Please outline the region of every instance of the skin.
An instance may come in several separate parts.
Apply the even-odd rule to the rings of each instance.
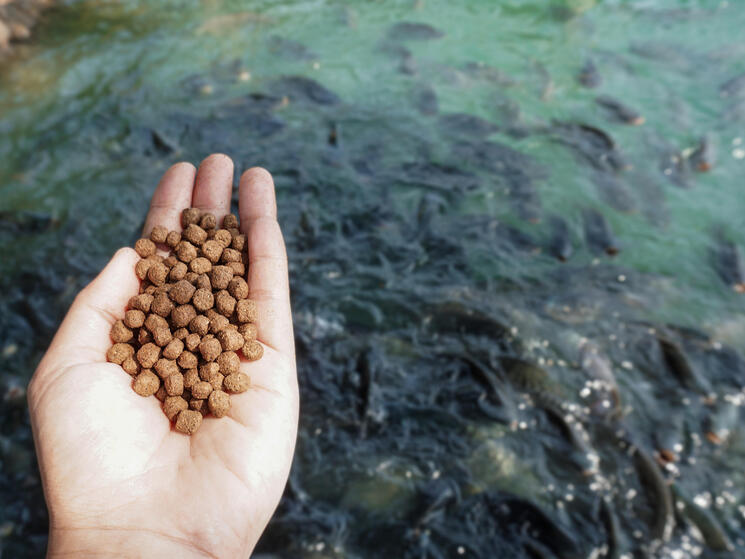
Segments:
[[[49,556],[206,557],[248,557],[277,506],[288,477],[296,438],[298,414],[298,395],[286,252],[276,213],[274,186],[270,173],[254,167],[241,175],[239,191],[239,209],[242,231],[248,238],[250,297],[258,302],[258,340],[265,346],[262,360],[241,363],[241,369],[251,377],[252,386],[247,392],[232,396],[232,408],[224,419],[205,418],[199,431],[190,437],[174,431],[155,397],[141,398],[131,388],[131,379],[119,366],[106,362],[110,326],[123,315],[127,300],[138,292],[139,284],[133,269],[138,257],[131,248],[120,249],[97,278],[79,293],[29,384],[28,395],[33,431],[50,519]],[[143,233],[147,236],[155,224],[180,231],[180,212],[191,205],[215,213],[219,221],[229,211],[234,169],[231,159],[215,153],[204,160],[197,171],[190,163],[179,163],[167,170],[154,193]]]

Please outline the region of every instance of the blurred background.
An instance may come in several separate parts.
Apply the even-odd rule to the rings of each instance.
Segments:
[[[745,399],[745,271],[740,248],[744,243],[745,8],[738,2],[706,0],[447,0],[169,1],[70,1],[0,0],[0,515],[2,557],[41,557],[46,547],[47,520],[25,405],[25,386],[69,303],[118,247],[136,240],[155,184],[168,165],[221,151],[234,158],[237,178],[249,166],[266,166],[276,179],[281,224],[288,244],[302,404],[299,441],[293,471],[283,501],[257,549],[257,558],[634,557],[734,557],[745,553],[745,439],[742,404]]]

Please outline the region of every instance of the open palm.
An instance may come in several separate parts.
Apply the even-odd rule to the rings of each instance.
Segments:
[[[28,393],[37,452],[50,514],[50,554],[96,555],[248,557],[278,503],[288,475],[296,437],[298,400],[285,247],[276,218],[276,205],[271,175],[255,167],[241,176],[239,197],[241,228],[248,241],[250,297],[258,302],[258,339],[265,348],[261,360],[240,365],[253,384],[247,392],[232,396],[232,407],[227,417],[220,419],[207,418],[192,437],[175,432],[155,397],[142,398],[130,389],[131,379],[117,364],[105,363],[111,325],[123,315],[127,301],[140,287],[133,268],[138,258],[132,249],[121,249],[96,279],[76,299],[33,378]],[[145,234],[156,224],[178,231],[181,209],[192,206],[214,213],[219,219],[229,212],[234,168],[228,157],[214,154],[203,161],[197,172],[191,164],[179,163],[168,170],[155,191],[145,226]]]

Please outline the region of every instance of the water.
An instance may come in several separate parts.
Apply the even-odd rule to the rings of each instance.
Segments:
[[[6,393],[0,440],[3,545],[9,556],[34,555],[45,546],[46,519],[22,397],[18,397],[72,297],[119,245],[135,240],[156,180],[170,164],[224,150],[240,170],[260,164],[274,172],[290,260],[303,406],[297,457],[285,498],[258,551],[288,557],[512,557],[669,556],[727,556],[745,550],[742,407],[745,380],[743,298],[722,280],[712,260],[723,239],[745,246],[745,215],[740,188],[745,152],[741,93],[721,97],[720,85],[745,71],[742,7],[722,1],[511,2],[406,2],[157,2],[67,2],[49,11],[33,38],[0,71],[0,238],[0,356]],[[675,528],[665,534],[664,486],[654,488],[655,457],[676,458],[659,472],[712,515],[736,551],[717,552],[701,540],[693,515],[677,514]],[[592,207],[606,217],[622,250],[614,257],[592,251],[584,235],[582,215]],[[717,161],[708,173],[674,166],[669,154],[689,154],[707,132],[716,143]],[[624,163],[616,168],[576,130],[580,123],[611,136]],[[600,94],[617,98],[645,117],[641,127],[618,123],[594,99]],[[557,215],[565,220],[573,252],[565,264],[551,256],[551,225]],[[593,60],[602,82],[593,90],[576,80],[587,60]],[[581,362],[583,337],[595,345],[601,366]],[[601,373],[607,363],[619,395],[618,410]],[[663,353],[666,340],[684,353],[679,360]],[[280,76],[313,79],[326,90]],[[419,22],[430,27],[392,27],[401,22]]]

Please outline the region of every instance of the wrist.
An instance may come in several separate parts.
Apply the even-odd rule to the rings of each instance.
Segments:
[[[47,558],[64,557],[176,557],[188,559],[194,558],[215,557],[207,551],[184,539],[140,528],[117,527],[103,527],[59,528],[50,527]]]

